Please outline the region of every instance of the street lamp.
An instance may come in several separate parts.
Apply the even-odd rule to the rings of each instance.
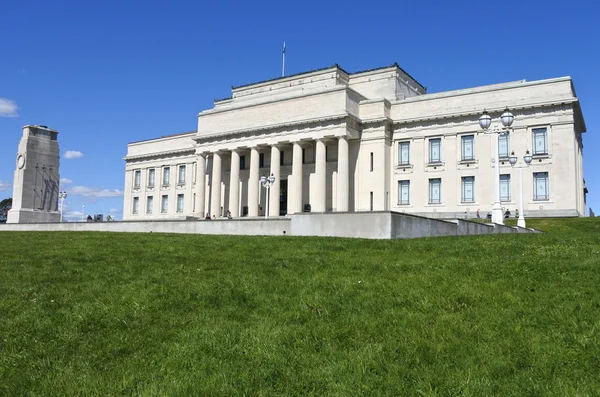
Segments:
[[[63,220],[63,211],[64,201],[67,197],[67,193],[66,191],[64,192],[59,192],[60,206],[60,221],[62,224]]]
[[[83,222],[85,219],[85,205],[82,205],[82,214],[81,221]]]
[[[272,173],[268,178],[264,176],[261,176],[260,182],[266,189],[267,194],[266,195],[266,207],[265,218],[268,218],[269,212],[270,190],[275,181],[275,177]]]
[[[483,114],[480,116],[479,121],[480,126],[486,134],[495,134],[496,147],[495,160],[496,165],[495,186],[495,199],[492,211],[492,222],[499,224],[503,224],[503,217],[500,199],[500,175],[499,152],[499,135],[506,135],[510,133],[510,128],[514,120],[513,114],[512,114],[507,107],[500,117],[500,122],[504,128],[500,128],[498,123],[495,124],[492,130],[488,130],[492,123],[492,119],[488,112],[484,110]]]
[[[523,155],[523,160],[525,164],[520,163],[518,167],[519,171],[520,198],[519,209],[519,216],[517,225],[520,227],[525,228],[526,224],[524,216],[523,201],[523,191],[522,172],[523,168],[528,167],[532,161],[532,157],[528,149],[524,157]],[[518,160],[517,156],[515,154],[513,150],[509,158],[510,165],[514,167]]]

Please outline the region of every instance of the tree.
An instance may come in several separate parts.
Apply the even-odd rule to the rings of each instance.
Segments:
[[[5,223],[7,219],[7,215],[12,206],[12,198],[8,198],[1,201],[0,202],[0,223]]]

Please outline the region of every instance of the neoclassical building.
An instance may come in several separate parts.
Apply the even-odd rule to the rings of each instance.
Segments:
[[[126,158],[124,220],[221,217],[230,212],[234,218],[264,216],[268,206],[270,217],[302,212],[393,211],[446,218],[484,216],[491,211],[495,196],[495,167],[500,167],[500,196],[502,206],[514,212],[519,206],[520,172],[507,161],[511,151],[521,158],[529,149],[534,159],[522,172],[523,205],[526,216],[583,216],[585,212],[585,187],[582,164],[582,134],[586,129],[579,102],[570,76],[530,82],[524,80],[431,94],[397,64],[350,74],[337,65],[322,69],[232,88],[232,97],[214,101],[214,108],[198,113],[198,130],[128,144]],[[506,107],[516,116],[509,135],[485,134],[477,120],[485,109],[496,121]],[[261,176],[275,178],[269,193],[260,183]],[[500,155],[499,165],[495,160],[496,147]]]

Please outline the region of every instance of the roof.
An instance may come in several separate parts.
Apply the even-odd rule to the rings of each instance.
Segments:
[[[397,62],[394,62],[393,64],[350,73],[345,70],[336,63],[331,66],[315,69],[298,73],[255,82],[241,85],[237,86],[232,86],[232,90],[247,87],[254,85],[261,84],[269,82],[273,82],[284,79],[287,79],[291,77],[295,77],[336,68],[351,76],[354,75],[364,73],[395,67],[399,69],[414,81],[422,88],[425,90],[427,89],[413,77],[403,69],[399,66]]]

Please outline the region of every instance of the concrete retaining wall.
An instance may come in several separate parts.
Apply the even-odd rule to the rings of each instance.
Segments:
[[[391,235],[391,214],[388,212],[361,212],[355,213],[317,214],[316,213],[296,214],[292,217],[291,226],[291,234],[297,236],[328,236],[379,239],[389,239]]]
[[[273,219],[253,219],[198,221],[148,221],[114,222],[49,223],[39,224],[6,224],[0,225],[0,231],[93,231],[116,232],[150,232],[196,234],[257,235],[274,236],[288,234],[290,230],[290,219],[280,218]]]
[[[424,237],[470,235],[500,233],[537,232],[529,229],[478,223],[462,220],[447,221],[394,212],[365,212],[361,213],[347,213],[321,214],[311,213],[294,215],[289,218],[273,218],[269,219],[257,218],[250,219],[246,218],[230,220],[224,219],[207,221],[203,220],[101,222],[22,224],[0,224],[0,231],[82,231],[182,233],[220,235],[252,235],[275,236],[281,235],[306,236],[326,236],[377,239],[403,239]]]
[[[424,237],[451,236],[457,235],[457,223],[433,219],[404,214],[392,213],[391,216],[391,231],[390,238],[399,238],[403,239]]]

